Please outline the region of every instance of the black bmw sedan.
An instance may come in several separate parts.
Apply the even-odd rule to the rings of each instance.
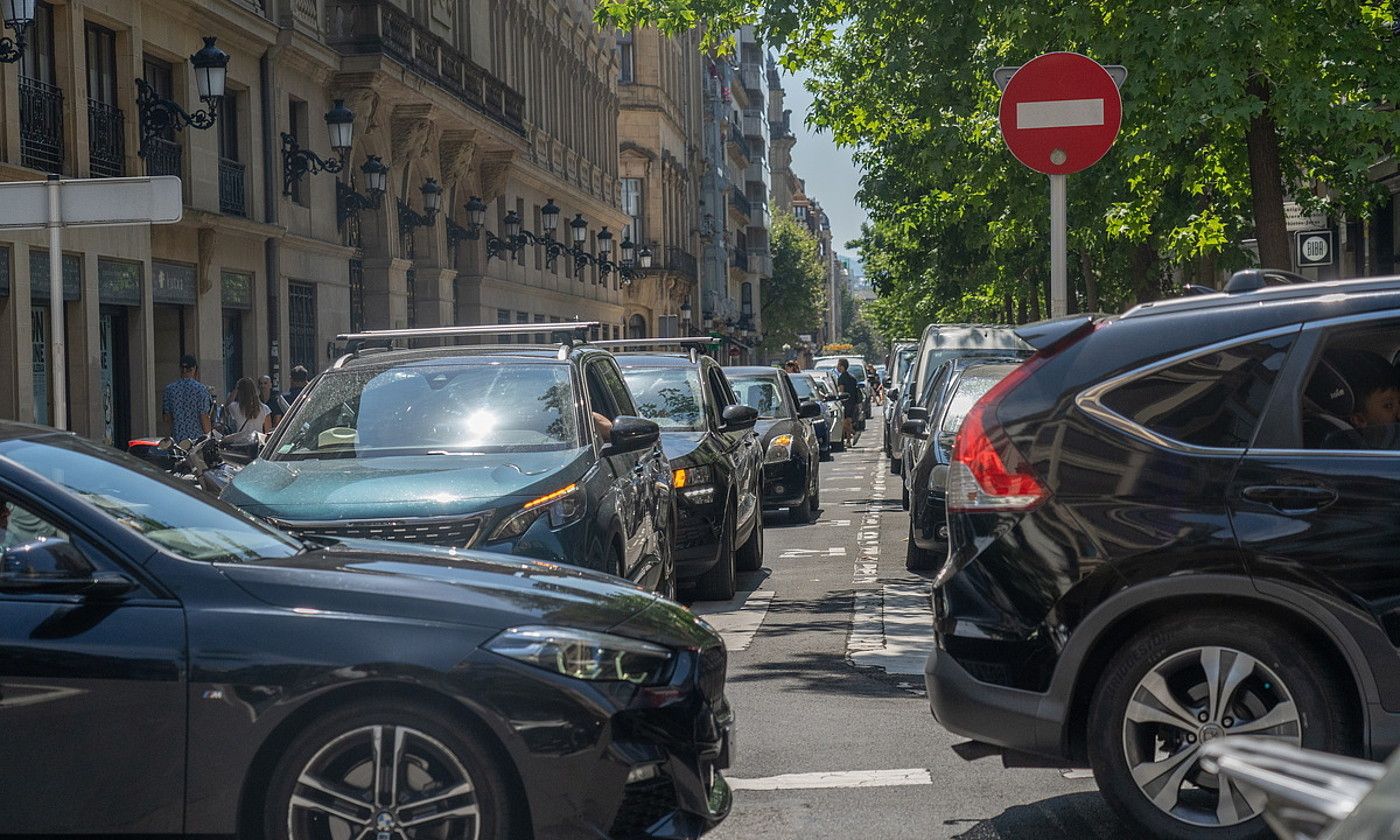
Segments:
[[[760,436],[763,450],[763,506],[768,510],[787,507],[791,522],[802,524],[814,522],[820,513],[819,479],[820,452],[813,423],[821,415],[820,408],[813,403],[800,401],[788,376],[780,369],[764,367],[730,367],[727,372],[739,401],[755,409],[759,418],[756,428]]]
[[[0,808],[6,834],[233,835],[302,840],[361,837],[494,839],[696,837],[725,818],[732,798],[720,771],[728,765],[732,714],[724,696],[726,654],[721,640],[705,623],[677,605],[606,575],[549,563],[421,546],[325,538],[297,541],[128,457],[52,429],[0,422]]]

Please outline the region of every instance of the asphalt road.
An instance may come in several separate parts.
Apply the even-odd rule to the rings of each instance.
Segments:
[[[922,659],[932,643],[927,603],[928,578],[904,569],[908,515],[899,509],[899,478],[888,474],[876,422],[862,445],[821,466],[823,516],[815,525],[790,526],[783,516],[768,516],[764,569],[741,577],[741,594],[732,602],[693,605],[723,632],[730,649],[729,696],[738,714],[735,762],[726,774],[736,790],[734,812],[710,837],[720,840],[855,838],[891,840],[1030,838],[1041,840],[1135,837],[1111,813],[1086,771],[1003,768],[998,756],[965,761],[951,747],[966,740],[943,730],[930,716],[922,682]]]

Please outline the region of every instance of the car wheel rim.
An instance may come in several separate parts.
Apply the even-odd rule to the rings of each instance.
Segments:
[[[470,775],[455,754],[438,740],[410,727],[376,725],[359,728],[337,737],[320,749],[299,774],[288,808],[288,832],[291,840],[433,840],[450,837],[476,840],[480,831],[479,805]]]
[[[1178,652],[1156,665],[1139,681],[1128,702],[1123,725],[1124,754],[1133,780],[1143,795],[1159,809],[1178,820],[1197,826],[1224,827],[1240,824],[1258,815],[1264,803],[1263,796],[1242,790],[1226,779],[1205,771],[1200,764],[1201,745],[1213,739],[1243,735],[1272,737],[1298,746],[1301,742],[1301,720],[1291,693],[1274,672],[1257,659],[1233,648],[1209,646]]]

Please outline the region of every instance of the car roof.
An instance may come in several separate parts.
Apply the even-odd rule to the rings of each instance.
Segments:
[[[555,364],[574,358],[585,358],[590,355],[608,355],[604,349],[583,345],[569,347],[564,359],[560,357],[561,345],[475,345],[397,349],[366,348],[356,353],[343,356],[331,370],[350,370],[360,368],[379,368],[420,363],[449,364],[483,364],[507,360],[513,363]]]
[[[71,434],[48,426],[9,420],[0,420],[0,441],[29,439],[46,435],[59,434]]]
[[[921,344],[927,343],[942,347],[969,347],[1008,348],[1021,344],[1021,340],[1016,337],[1013,327],[1005,325],[963,325],[931,324],[926,329]],[[1000,340],[1010,337],[1010,342],[1004,343]]]
[[[731,366],[724,368],[726,376],[743,375],[776,374],[785,372],[779,368],[766,366]]]
[[[1126,320],[1207,310],[1268,308],[1278,311],[1280,324],[1309,319],[1296,314],[1314,306],[1326,298],[1328,303],[1336,302],[1341,311],[1327,314],[1346,314],[1392,308],[1400,304],[1400,276],[1323,281],[1268,286],[1254,290],[1233,293],[1219,292],[1201,295],[1194,295],[1140,304],[1115,319]]]
[[[687,353],[649,352],[614,353],[619,363],[622,368],[637,367],[696,367],[703,364],[702,360],[710,357],[702,356],[693,361]]]

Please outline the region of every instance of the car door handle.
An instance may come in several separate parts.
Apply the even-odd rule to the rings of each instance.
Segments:
[[[1337,491],[1329,488],[1314,486],[1284,485],[1258,485],[1245,488],[1242,492],[1244,498],[1257,503],[1266,504],[1285,514],[1300,514],[1313,512],[1329,506],[1338,499]]]

